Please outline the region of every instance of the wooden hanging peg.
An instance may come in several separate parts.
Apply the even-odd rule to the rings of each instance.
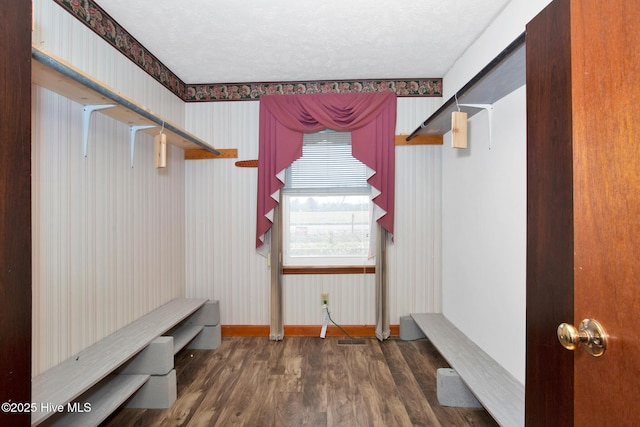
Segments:
[[[167,164],[167,144],[166,135],[162,132],[154,137],[155,149],[154,151],[155,165],[156,168],[166,168]]]
[[[467,112],[455,111],[452,114],[452,124],[451,128],[452,136],[452,148],[466,149],[468,145],[467,144]]]
[[[242,161],[237,161],[235,162],[235,166],[240,167],[258,167],[258,160],[240,160]]]

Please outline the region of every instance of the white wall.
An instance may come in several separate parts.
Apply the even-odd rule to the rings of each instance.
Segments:
[[[159,171],[153,167],[153,138],[141,132],[137,138],[134,169],[129,166],[129,126],[94,112],[90,132],[87,159],[82,154],[82,106],[45,89],[34,86],[32,110],[33,343],[32,372],[36,375],[173,298],[185,293],[184,151],[170,146],[168,153],[168,169]],[[34,1],[34,41],[125,94],[158,111],[177,123],[183,121],[183,103],[52,1]]]
[[[457,150],[450,148],[450,133],[445,140],[446,148],[443,153],[443,312],[447,318],[519,379],[524,382],[526,259],[526,134],[524,104],[525,91],[524,86],[493,105],[493,132],[490,149],[488,137],[488,116],[486,112],[479,113],[469,120],[469,149]]]
[[[187,295],[219,299],[221,304],[221,323],[235,325],[269,325],[269,270],[265,260],[255,252],[255,228],[257,173],[256,168],[236,168],[232,158],[186,162]],[[399,323],[399,316],[414,312],[441,311],[440,278],[440,247],[441,147],[415,146],[396,148],[396,226],[395,243],[389,248],[390,278],[391,323]],[[318,325],[322,322],[319,304],[321,291],[330,292],[330,307],[334,321],[344,324],[374,324],[374,284],[372,275],[322,275],[300,276],[284,277],[284,320],[286,325]],[[257,159],[259,102],[246,102],[191,103],[186,106],[186,125],[188,130],[196,132],[219,148],[238,148],[240,159]],[[407,99],[398,98],[397,133],[411,133],[441,102],[440,98]]]
[[[450,133],[446,135],[443,151],[443,271],[442,275],[443,313],[454,324],[524,384],[525,373],[526,245],[526,98],[524,86],[494,104],[493,115],[492,140],[489,142],[488,115],[483,111],[469,120],[469,150],[455,150],[450,147]],[[445,100],[451,96],[525,30],[526,23],[548,4],[548,0],[513,0],[444,77]]]

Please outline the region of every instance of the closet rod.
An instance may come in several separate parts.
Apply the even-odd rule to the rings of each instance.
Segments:
[[[466,84],[449,99],[405,139],[409,141],[419,134],[436,134],[441,135],[446,132],[442,131],[434,132],[430,131],[435,123],[443,120],[448,123],[446,131],[450,130],[450,113],[455,110],[456,104],[455,95],[460,102],[486,103],[491,104],[521,86],[525,84],[524,59],[524,54],[518,51],[525,45],[526,34],[522,33]],[[491,81],[491,87],[481,89],[490,98],[463,101],[464,97],[476,91],[486,84],[486,79]],[[517,76],[506,76],[506,78],[491,76],[493,72],[499,71],[502,67],[510,71],[517,71]],[[517,56],[518,64],[513,64],[513,56],[519,53],[523,57]]]
[[[143,117],[172,132],[184,139],[217,155],[221,155],[219,151],[169,123],[114,92],[106,87],[70,67],[36,48],[32,48],[32,57],[39,62],[48,67],[103,96]]]

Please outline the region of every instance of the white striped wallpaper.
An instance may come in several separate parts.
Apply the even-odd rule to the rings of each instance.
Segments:
[[[232,158],[186,162],[186,243],[187,295],[219,299],[221,303],[221,320],[223,324],[246,325],[267,325],[269,321],[269,271],[266,260],[255,252],[255,223],[257,170],[253,168],[236,168]],[[436,312],[441,310],[440,224],[441,220],[441,147],[423,146],[396,147],[396,226],[395,244],[389,246],[391,323],[399,323],[399,316],[413,312]],[[329,292],[332,316],[336,322],[347,324],[374,324],[374,284],[372,275],[326,275],[296,276],[284,277],[285,325],[312,325],[321,323],[319,304],[321,292]],[[256,159],[258,154],[258,132],[259,102],[193,103],[186,106],[186,129],[212,141],[217,148],[238,148],[239,159]],[[397,133],[411,133],[442,101],[438,98],[408,99],[398,98]]]
[[[184,162],[182,149],[169,147],[167,170],[155,170],[153,163],[153,138],[143,133],[138,134],[135,153],[135,168],[129,166],[129,126],[94,112],[90,131],[87,159],[82,155],[82,106],[45,89],[34,86],[32,127],[33,281],[33,353],[32,372],[36,375],[185,291]],[[182,102],[51,1],[35,0],[34,40],[89,73],[178,123],[183,123],[184,106]]]
[[[257,168],[239,168],[233,165],[237,159],[193,160],[186,162],[185,204],[186,216],[186,295],[220,300],[221,324],[252,324],[267,325],[269,321],[269,272],[265,259],[255,253],[255,225]],[[238,148],[239,159],[256,159],[258,154],[258,101],[218,103],[191,103],[186,105],[186,129],[201,136],[219,148]]]
[[[33,196],[33,371],[35,375],[184,292],[184,169],[183,150],[169,146],[167,170],[156,170],[153,165],[153,138],[140,132],[136,144],[135,168],[129,166],[129,128],[101,114],[94,114],[87,159],[82,156],[81,125],[82,106],[34,85],[32,150]]]
[[[442,146],[398,146],[396,150],[396,180],[395,243],[388,246],[388,255],[390,259],[390,289],[396,289],[390,293],[391,302],[391,323],[399,323],[399,317],[414,312],[441,312],[441,259],[442,183],[441,174]],[[399,98],[396,133],[410,133],[442,104],[442,98],[429,98],[419,99]]]

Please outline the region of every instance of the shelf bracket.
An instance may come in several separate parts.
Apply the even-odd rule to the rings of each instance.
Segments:
[[[102,104],[100,105],[84,105],[83,110],[83,155],[86,159],[87,155],[88,137],[89,131],[90,119],[93,112],[98,110],[115,107],[115,104]]]
[[[136,135],[139,130],[142,130],[156,127],[157,126],[149,125],[141,125],[137,126],[130,126],[130,164],[132,169],[134,166],[134,161],[135,141]]]
[[[459,106],[461,106],[482,109],[486,110],[488,114],[489,126],[489,150],[491,150],[492,138],[492,117],[493,105],[491,104],[459,104]]]

